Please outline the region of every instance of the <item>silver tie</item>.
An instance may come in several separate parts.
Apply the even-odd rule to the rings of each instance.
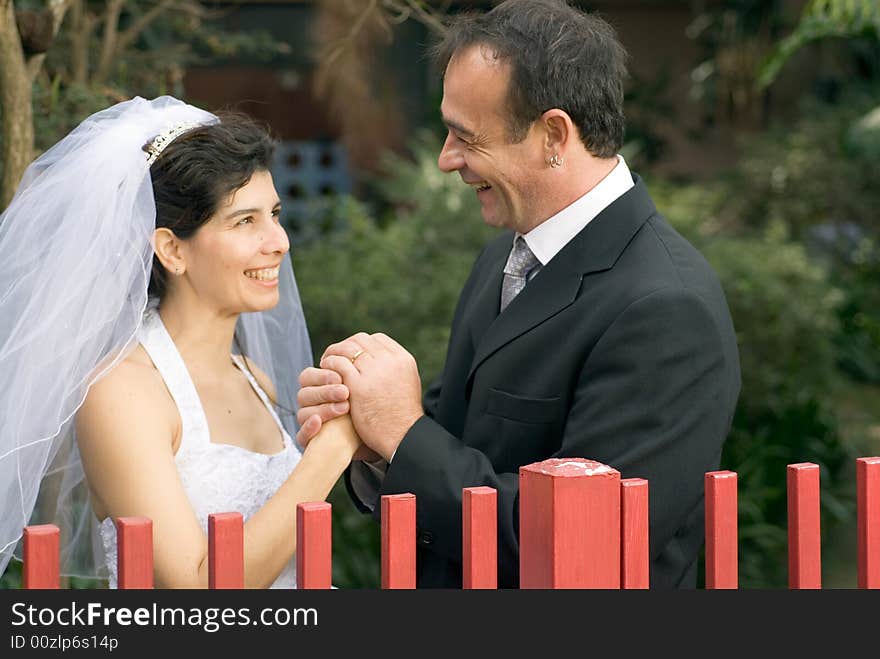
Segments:
[[[522,237],[518,236],[511,251],[504,269],[504,276],[502,285],[500,310],[503,311],[508,305],[522,290],[526,284],[528,275],[540,262],[530,249]]]

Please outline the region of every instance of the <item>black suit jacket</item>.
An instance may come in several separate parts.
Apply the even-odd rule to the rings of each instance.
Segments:
[[[462,488],[484,485],[498,490],[499,587],[518,587],[518,467],[553,457],[580,457],[596,460],[620,470],[622,478],[639,477],[649,480],[651,585],[656,588],[696,586],[696,566],[704,534],[703,473],[718,469],[722,445],[728,433],[740,386],[738,353],[731,317],[719,282],[705,259],[658,214],[641,179],[634,175],[635,186],[593,219],[529,283],[499,316],[502,271],[514,237],[509,231],[489,244],[478,257],[456,307],[443,375],[424,395],[425,415],[408,431],[387,471],[379,495],[408,492],[417,496],[418,587],[461,587]]]

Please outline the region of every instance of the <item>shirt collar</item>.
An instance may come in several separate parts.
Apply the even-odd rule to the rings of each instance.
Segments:
[[[577,234],[604,209],[634,186],[631,173],[623,157],[618,155],[618,163],[611,172],[589,191],[571,204],[537,226],[526,234],[516,233],[522,236],[543,267]]]

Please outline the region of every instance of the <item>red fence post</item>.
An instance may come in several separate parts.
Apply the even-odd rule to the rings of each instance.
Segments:
[[[152,589],[154,584],[153,579],[153,560],[152,521],[144,517],[118,517],[116,521],[118,559],[117,557],[118,589]]]
[[[864,589],[880,589],[880,457],[857,458],[857,521],[858,587]]]
[[[391,495],[382,495],[381,500],[381,584],[383,589],[414,589],[416,585],[416,497],[410,493]]]
[[[789,587],[793,589],[821,589],[820,491],[820,473],[818,465],[811,463],[799,463],[787,465],[788,525],[788,543]]]
[[[472,487],[463,489],[463,529],[462,541],[463,563],[462,584],[464,589],[497,589],[497,491],[490,487]]]
[[[619,472],[598,462],[582,459],[551,459],[520,467],[520,588],[619,588],[621,575],[620,528],[621,489]]]
[[[710,589],[738,589],[738,486],[737,473],[730,471],[714,471],[705,473],[704,479],[705,499],[705,588]]]
[[[23,530],[23,589],[60,589],[59,553],[60,541],[60,530],[55,524],[26,526]]]
[[[240,512],[210,513],[208,519],[209,565],[209,589],[244,589],[244,553],[243,516]]]
[[[325,502],[298,503],[296,511],[296,540],[297,544],[296,557],[297,589],[330,589],[332,581],[332,504]]]
[[[621,479],[621,588],[626,589],[648,589],[650,582],[649,539],[649,489],[647,480],[638,478]]]

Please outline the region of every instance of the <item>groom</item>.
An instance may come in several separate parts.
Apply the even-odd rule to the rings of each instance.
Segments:
[[[456,172],[477,194],[485,223],[509,229],[481,252],[457,302],[443,375],[422,397],[416,360],[385,334],[358,334],[327,348],[318,368],[306,369],[300,377],[298,441],[304,446],[326,420],[350,410],[355,427],[371,453],[352,464],[345,481],[354,500],[378,519],[380,495],[407,492],[417,495],[418,586],[461,587],[461,488],[484,485],[498,490],[499,587],[518,586],[518,467],[553,457],[590,458],[650,482],[650,584],[656,588],[693,587],[704,532],[703,474],[717,469],[741,383],[734,329],[721,287],[707,262],[658,214],[643,182],[617,154],[625,131],[622,107],[625,52],[609,25],[558,0],[507,0],[486,14],[458,18],[434,53],[445,72],[441,110],[448,133],[437,163],[444,172]]]

